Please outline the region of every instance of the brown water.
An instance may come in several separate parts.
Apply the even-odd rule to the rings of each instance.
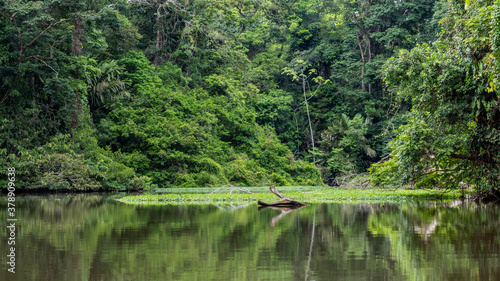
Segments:
[[[8,272],[7,257],[8,253],[7,231],[0,232],[0,280],[78,281],[83,280],[454,280],[500,280],[500,208],[496,206],[484,206],[454,202],[414,202],[367,204],[317,204],[289,212],[270,209],[258,210],[257,205],[239,206],[135,206],[118,202],[109,197],[80,195],[60,197],[18,197],[16,203],[16,274]],[[0,200],[0,224],[6,230],[7,199],[3,196]]]

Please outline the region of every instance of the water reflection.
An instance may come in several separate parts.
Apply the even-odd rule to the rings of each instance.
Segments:
[[[116,202],[112,198],[84,195],[61,197],[29,197],[17,198],[18,227],[16,247],[16,275],[8,273],[5,261],[7,253],[6,232],[0,233],[0,251],[1,255],[0,280],[248,280],[492,280],[496,280],[500,273],[500,210],[498,206],[485,206],[458,203],[410,202],[395,204],[318,204],[294,210],[268,209],[259,211],[256,204],[245,206],[134,206]],[[0,202],[0,216],[6,219],[7,204],[4,196]]]
[[[269,206],[259,206],[258,209],[260,211],[266,209],[278,210],[282,212],[281,213],[277,215],[270,220],[270,224],[273,228],[279,220],[284,216],[289,213],[295,210],[309,206],[307,205],[302,205],[282,206],[271,206],[267,205]]]

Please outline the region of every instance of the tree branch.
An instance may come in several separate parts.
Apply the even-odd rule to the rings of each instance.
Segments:
[[[378,162],[373,164],[374,165],[380,164],[388,160],[391,156],[391,154],[388,154],[379,161]]]
[[[270,189],[270,191],[280,198],[283,199],[289,199],[287,198],[276,190],[275,185],[271,185],[269,189]]]
[[[254,12],[249,12],[249,14],[244,14],[242,10],[242,5],[244,4],[240,3],[238,4],[240,5],[236,5],[236,7],[238,11],[239,14],[245,18],[251,17],[258,11],[256,10],[252,11]]]
[[[42,59],[38,56],[32,56],[36,59],[42,62],[43,63],[52,70],[56,73],[56,78],[57,78],[59,73],[51,66],[49,65]]]
[[[25,49],[31,45],[35,42],[47,31],[51,28],[67,20],[68,19],[63,19],[57,22],[53,23],[52,23],[36,37],[29,43],[22,48]]]

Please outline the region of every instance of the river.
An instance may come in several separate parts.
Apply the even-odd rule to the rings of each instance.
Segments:
[[[0,280],[24,281],[134,280],[454,280],[500,280],[500,207],[458,201],[446,202],[417,201],[389,203],[335,204],[315,204],[296,210],[258,209],[258,205],[185,205],[147,206],[129,205],[115,200],[116,196],[84,195],[60,196],[20,196],[16,197],[15,273],[9,272],[8,257],[10,250],[8,243],[9,231],[0,232]],[[4,230],[8,226],[6,197],[0,197],[0,215]]]

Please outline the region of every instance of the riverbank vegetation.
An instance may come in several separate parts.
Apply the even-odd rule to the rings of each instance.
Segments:
[[[281,192],[288,198],[310,204],[315,203],[376,202],[387,202],[413,200],[417,199],[422,200],[443,200],[456,199],[469,194],[471,191],[451,190],[419,189],[410,190],[408,189],[354,189],[329,188],[322,188],[299,192],[295,191]],[[226,192],[222,193],[199,194],[189,193],[165,194],[134,195],[128,196],[118,199],[119,201],[130,204],[147,205],[169,205],[190,204],[194,205],[215,204],[252,204],[257,202],[258,200],[271,202],[276,200],[276,196],[270,192],[263,193]],[[277,188],[281,191],[284,189],[279,187]]]
[[[344,1],[297,0],[293,1],[199,0],[115,0],[33,1],[21,0],[0,2],[0,160],[1,168],[16,167],[17,188],[57,190],[122,190],[233,185],[243,186],[294,185],[340,185],[347,176],[368,172],[373,185],[455,188],[471,187],[487,192],[499,188],[499,142],[498,47],[500,1],[382,1],[366,0]],[[6,187],[5,178],[0,178],[1,187]]]
[[[405,116],[407,122],[397,130],[397,134],[390,144],[391,151],[390,159],[384,163],[372,166],[373,183],[383,184],[391,182],[411,183],[419,187],[434,186],[457,188],[461,186],[472,186],[483,196],[492,195],[498,199],[500,184],[500,111],[500,97],[497,85],[499,81],[500,59],[500,1],[481,1],[460,3],[451,1],[448,5],[446,16],[439,22],[443,26],[438,41],[420,44],[411,50],[402,50],[393,58],[389,59],[383,68],[384,81],[387,87],[400,101],[412,101],[412,108]]]

